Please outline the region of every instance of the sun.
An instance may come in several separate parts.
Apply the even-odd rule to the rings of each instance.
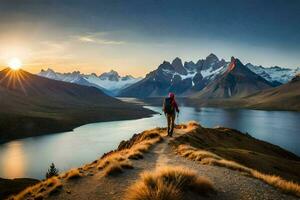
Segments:
[[[13,58],[12,58],[8,61],[8,65],[11,69],[16,70],[20,69],[22,67],[22,63],[20,59],[15,57]]]

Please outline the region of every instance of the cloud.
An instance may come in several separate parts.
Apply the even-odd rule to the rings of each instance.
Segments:
[[[78,41],[86,43],[92,43],[102,45],[121,45],[127,43],[124,41],[118,40],[104,39],[103,36],[104,35],[108,34],[106,33],[94,33],[90,34],[81,36],[77,36]],[[102,36],[100,39],[99,35]]]

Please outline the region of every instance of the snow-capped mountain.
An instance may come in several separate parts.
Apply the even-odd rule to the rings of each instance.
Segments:
[[[205,88],[194,96],[201,99],[216,99],[220,98],[222,99],[226,98],[239,97],[243,97],[265,89],[272,88],[273,84],[252,71],[244,65],[243,65],[239,59],[232,57],[230,62],[225,72],[223,73],[214,80],[209,83]]]
[[[114,96],[129,97],[135,97],[142,98],[158,96],[164,96],[169,92],[173,92],[180,96],[187,96],[197,93],[210,84],[220,79],[220,77],[224,75],[228,69],[229,62],[218,58],[215,54],[210,54],[205,59],[201,59],[196,62],[191,61],[183,63],[181,59],[177,57],[171,62],[165,61],[154,70],[147,74],[145,78],[135,78],[129,75],[122,77],[115,71],[106,72],[98,76],[95,74],[82,74],[77,71],[70,73],[57,73],[50,69],[41,71],[39,75],[52,79],[75,83],[82,85],[93,86],[101,89],[107,94]],[[248,69],[264,79],[273,87],[289,82],[297,73],[300,73],[300,67],[293,69],[278,67],[273,67],[267,68],[260,66],[255,66],[249,63],[244,65],[247,69],[243,70],[243,74]],[[236,76],[241,77],[245,80],[237,81],[237,84],[243,84],[247,77],[243,76]],[[249,93],[256,90],[249,90]],[[232,76],[226,76],[225,79]],[[265,87],[256,87],[260,89]],[[250,80],[255,80],[254,78]]]
[[[41,70],[41,72],[37,75],[51,79],[83,85],[96,87],[102,90],[106,93],[113,96],[118,94],[119,91],[123,89],[140,80],[142,79],[140,78],[134,78],[133,76],[127,75],[123,77],[120,76],[117,72],[112,70],[109,72],[104,73],[99,76],[98,76],[94,73],[86,75],[87,74],[82,74],[78,71],[75,71],[71,73],[62,73],[56,72],[51,69],[46,69],[48,70]]]
[[[111,72],[107,72],[102,74],[98,77],[94,74],[88,75],[84,75],[85,79],[91,83],[98,85],[110,91],[114,94],[118,94],[119,91],[135,83],[140,80],[142,79],[140,78],[134,78],[133,76],[129,75],[122,77],[115,71],[113,70],[109,71]]]
[[[296,74],[300,73],[300,67],[293,69],[280,67],[276,66],[267,68],[265,67],[252,65],[251,63],[246,64],[246,65],[250,70],[259,75],[270,82],[277,83],[280,85],[289,82]]]
[[[179,95],[185,96],[196,91],[199,91],[205,87],[208,83],[225,70],[228,63],[224,60],[219,60],[218,57],[213,54],[211,54],[205,58],[200,60],[196,63],[190,61],[183,64],[180,58],[175,58],[172,63],[165,61],[155,70],[146,75],[144,79],[126,88],[120,92],[119,96],[136,97],[144,98],[154,96],[161,96],[165,95],[169,92],[174,92]]]

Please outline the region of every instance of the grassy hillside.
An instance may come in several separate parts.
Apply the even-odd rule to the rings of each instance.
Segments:
[[[14,71],[7,69],[0,72],[0,142],[4,142],[13,139],[69,130],[84,124],[94,122],[139,118],[149,116],[154,112],[145,109],[140,106],[122,102],[114,98],[107,96],[103,92],[96,88],[58,81],[52,80],[34,75],[24,71]]]
[[[176,126],[174,137],[166,137],[166,128],[157,128],[133,135],[130,140],[121,142],[117,149],[106,154],[94,161],[81,167],[72,169],[57,176],[43,181],[29,188],[14,196],[13,200],[30,199],[66,200],[70,199],[74,200],[87,199],[102,199],[111,200],[115,199],[134,200],[143,200],[147,199],[156,200],[168,199],[177,200],[212,199],[269,199],[286,199],[293,200],[300,197],[300,185],[286,180],[298,180],[300,158],[291,153],[271,144],[263,142],[232,129],[222,128],[211,129],[202,127],[195,122]],[[281,173],[281,177],[272,175]],[[281,168],[284,162],[285,168]]]
[[[39,180],[24,178],[12,179],[4,179],[0,178],[0,199],[3,199],[9,195],[14,194],[15,194],[30,186],[38,183],[39,181]]]
[[[205,99],[192,97],[185,100],[185,103],[189,105],[198,106],[224,107],[227,108],[247,108],[251,109],[272,110],[281,110],[300,111],[300,80],[294,79],[295,80],[285,84],[277,87],[261,91],[245,97],[241,98],[217,99],[211,98],[213,99]]]
[[[225,128],[205,128],[201,126],[197,126],[196,129],[178,137],[172,141],[172,145],[178,146],[183,144],[192,146],[192,147],[210,152],[228,160],[234,161],[248,167],[267,174],[272,174],[280,176],[286,179],[300,183],[300,158],[294,154],[283,149],[278,146],[262,141],[256,139],[248,135],[233,129]]]

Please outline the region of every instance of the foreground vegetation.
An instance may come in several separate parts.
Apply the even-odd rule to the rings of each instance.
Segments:
[[[196,172],[187,168],[178,166],[166,166],[159,168],[153,172],[154,171],[145,172],[141,174],[141,178],[133,185],[129,188],[126,199],[131,200],[165,200],[169,199],[176,200],[181,200],[188,195],[192,196],[192,192],[201,195],[206,195],[214,191],[213,185],[211,181],[204,177],[199,177]]]
[[[300,197],[300,188],[299,179],[300,161],[299,157],[276,146],[268,143],[257,140],[248,135],[242,133],[232,129],[222,128],[208,129],[202,127],[196,123],[191,123],[190,126],[194,126],[194,129],[172,141],[172,145],[176,146],[176,153],[191,160],[199,162],[199,164],[219,166],[242,172],[247,175],[258,179],[287,193]]]
[[[101,158],[83,166],[54,176],[26,189],[20,193],[9,198],[14,200],[29,199],[106,199],[117,198],[129,200],[162,200],[166,199],[183,200],[200,199],[208,197],[219,198],[239,199],[241,195],[247,195],[247,198],[257,198],[262,191],[265,198],[280,199],[294,199],[293,195],[300,198],[299,171],[299,157],[274,145],[253,138],[249,135],[232,129],[222,128],[205,128],[196,123],[193,122],[176,126],[174,138],[166,137],[166,128],[158,128],[133,135],[130,140],[121,142],[116,150],[104,154]],[[231,179],[237,180],[236,184]],[[218,174],[217,179],[214,174]]]
[[[134,135],[130,140],[126,141],[122,141],[117,149],[113,151],[107,153],[103,155],[100,159],[93,162],[85,165],[81,167],[72,169],[68,171],[52,177],[47,179],[27,188],[16,195],[11,196],[9,199],[12,200],[35,199],[43,199],[49,197],[62,191],[63,190],[64,183],[74,180],[93,175],[88,171],[91,169],[96,169],[99,171],[101,171],[104,177],[114,176],[124,172],[124,170],[133,169],[134,167],[130,160],[135,159],[143,159],[143,153],[148,152],[153,145],[157,143],[162,141],[163,139],[159,132],[156,129],[148,131],[145,131],[139,134]]]

